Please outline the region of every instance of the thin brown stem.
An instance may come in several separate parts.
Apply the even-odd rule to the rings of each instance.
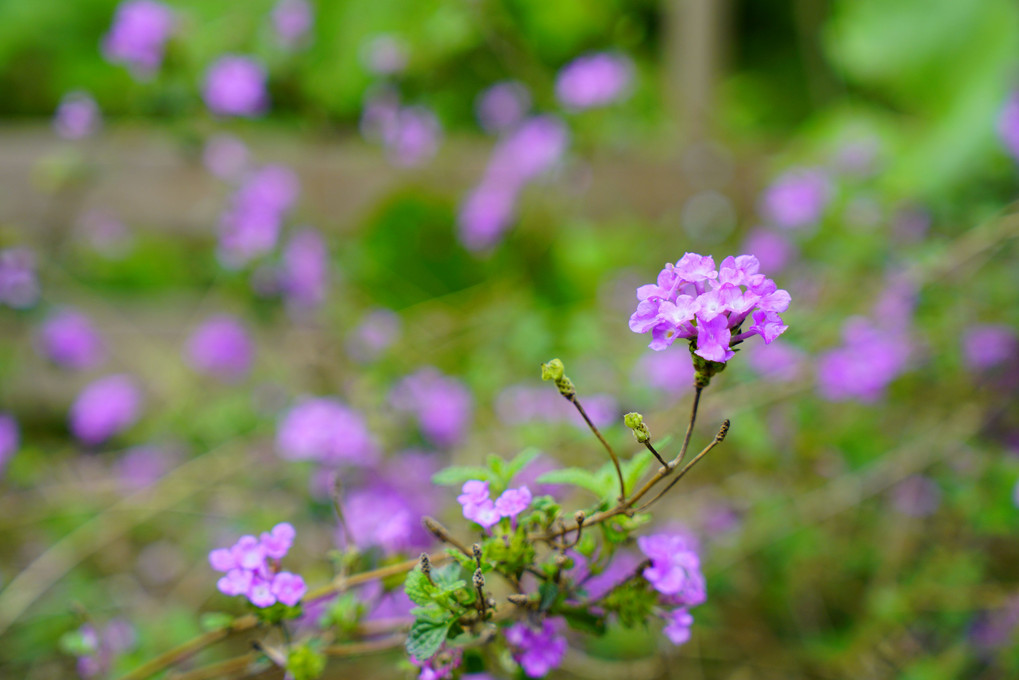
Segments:
[[[362,642],[339,644],[327,646],[321,651],[328,656],[343,658],[357,656],[386,651],[403,645],[405,638],[403,635],[394,635],[382,639]]]
[[[703,386],[698,384],[695,387],[695,393],[692,405],[690,418],[681,449],[675,461],[673,467],[682,462],[688,449],[697,416],[700,398],[703,390]]]
[[[189,671],[169,676],[169,680],[219,680],[239,673],[246,672],[261,656],[256,652],[251,652],[246,654]]]
[[[715,438],[706,446],[690,461],[680,470],[672,481],[649,501],[640,507],[637,512],[643,511],[664,495],[698,462],[709,452],[716,446],[723,441],[728,431],[730,424],[730,420],[725,420]]]
[[[438,539],[453,546],[466,556],[472,556],[472,551],[463,543],[454,537],[445,526],[430,516],[424,516],[421,523]]]
[[[649,440],[644,442],[645,447],[649,450],[662,466],[668,467],[668,464],[651,443]]]
[[[573,404],[587,424],[609,454],[616,471],[620,488],[619,499],[621,503],[626,497],[626,490],[623,475],[618,457],[613,449],[587,414],[576,395],[573,394],[567,398]]]

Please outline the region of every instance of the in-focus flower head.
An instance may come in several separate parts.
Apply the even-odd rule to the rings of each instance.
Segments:
[[[101,124],[101,115],[98,105],[89,93],[82,91],[72,91],[65,95],[61,100],[53,119],[53,125],[55,130],[60,137],[71,140],[80,139],[90,136],[98,130]]]
[[[188,340],[186,350],[188,361],[195,370],[225,381],[234,381],[244,378],[249,372],[254,356],[254,346],[247,329],[238,318],[227,315],[216,315],[205,320],[193,333]]]
[[[0,303],[16,309],[28,308],[34,305],[38,299],[40,292],[36,272],[36,262],[34,252],[26,248],[16,247],[0,250]]]
[[[819,221],[832,196],[832,188],[826,175],[815,169],[796,169],[785,173],[766,189],[761,199],[760,210],[762,215],[771,225],[787,229],[797,229],[813,226]]]
[[[203,99],[211,112],[219,115],[249,117],[261,115],[268,109],[269,102],[266,84],[267,74],[264,67],[257,61],[249,57],[237,55],[224,55],[211,65],[206,72],[203,88]]]
[[[214,570],[225,573],[217,583],[217,589],[229,596],[244,595],[256,607],[268,607],[280,602],[288,606],[296,606],[306,593],[306,586],[301,576],[281,570],[280,561],[288,552],[296,535],[294,528],[288,523],[279,523],[268,532],[263,532],[260,539],[250,534],[240,537],[234,545],[228,548],[213,549],[208,556],[210,565]]]
[[[144,78],[150,77],[161,65],[166,42],[173,32],[175,21],[173,12],[165,4],[152,0],[129,0],[118,5],[111,28],[102,40],[102,51],[107,61],[127,65],[136,76]]]
[[[562,68],[557,76],[555,88],[557,99],[566,109],[579,110],[605,106],[628,96],[633,78],[633,65],[631,60],[624,55],[611,53],[595,53],[579,57]]]
[[[96,445],[101,443],[133,425],[139,417],[142,399],[142,393],[134,379],[128,375],[110,375],[95,381],[84,388],[71,406],[69,417],[71,431],[78,440],[87,445]]]
[[[654,283],[637,288],[638,307],[628,320],[631,330],[638,333],[652,333],[650,348],[659,351],[666,349],[678,339],[695,339],[694,354],[708,361],[724,364],[735,354],[731,348],[754,335],[760,335],[767,344],[787,329],[778,313],[788,309],[790,295],[759,271],[759,262],[753,255],[729,256],[716,269],[713,258],[687,252],[675,265],[667,263]],[[744,331],[743,326],[749,320],[749,327]]]
[[[519,663],[527,676],[533,678],[541,678],[560,665],[565,655],[567,647],[567,640],[560,635],[552,621],[545,618],[537,629],[525,622],[518,622],[504,630],[505,639],[511,647],[514,659]]]
[[[310,398],[301,401],[286,413],[277,429],[276,445],[281,457],[292,460],[311,460],[330,465],[342,464],[365,465],[377,458],[378,448],[361,414],[333,398]]]
[[[106,350],[103,341],[94,325],[88,317],[82,313],[71,309],[63,309],[49,316],[43,323],[39,330],[37,346],[40,353],[54,363],[62,367],[79,370],[92,368],[102,363],[106,356]]]

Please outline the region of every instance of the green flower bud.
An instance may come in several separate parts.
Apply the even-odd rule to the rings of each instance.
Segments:
[[[632,431],[637,442],[642,444],[650,441],[651,436],[648,427],[644,424],[642,414],[636,412],[632,412],[624,415],[624,422]]]
[[[555,380],[557,383],[564,378],[564,364],[560,359],[555,358],[547,362],[542,364],[542,380]]]

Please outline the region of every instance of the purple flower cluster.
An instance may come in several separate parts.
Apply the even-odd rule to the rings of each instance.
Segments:
[[[30,250],[25,248],[11,248],[4,250],[0,250],[0,303],[16,309],[22,309],[30,307],[35,304],[38,299],[40,291],[36,275],[36,265],[34,253]]]
[[[469,424],[473,408],[473,401],[469,389],[460,381],[444,375],[435,368],[426,367],[403,379],[393,389],[390,396],[390,402],[395,409],[413,414],[424,436],[435,445],[441,447],[453,447],[461,441]]]
[[[242,379],[249,373],[254,356],[254,345],[247,330],[238,318],[227,315],[216,315],[205,320],[192,334],[187,342],[186,353],[189,363],[196,371],[230,382]]]
[[[624,55],[609,53],[595,53],[579,57],[562,68],[557,76],[555,87],[557,99],[566,108],[576,111],[605,106],[621,99],[628,94],[633,78],[633,65],[630,59]]]
[[[511,129],[521,122],[526,115],[531,105],[531,96],[526,86],[516,81],[505,81],[492,85],[479,95],[475,103],[476,114],[482,128],[489,133],[500,133]]]
[[[821,218],[832,196],[832,188],[829,180],[821,171],[810,169],[799,169],[789,171],[781,176],[765,190],[761,199],[760,210],[762,215],[771,225],[787,229],[798,229],[815,225]]]
[[[375,359],[398,340],[401,329],[401,323],[399,315],[389,309],[377,309],[368,313],[356,327],[347,341],[347,350],[356,361],[363,362],[368,362]]]
[[[664,630],[667,637],[678,646],[689,640],[693,619],[687,608],[698,606],[706,601],[706,583],[700,568],[700,561],[691,540],[682,534],[657,534],[638,538],[639,549],[651,560],[651,565],[644,570],[643,574],[652,587],[660,593],[662,605],[670,608],[661,614],[666,623]]]
[[[724,363],[734,355],[731,347],[754,335],[760,335],[766,343],[770,343],[787,329],[778,313],[787,310],[790,302],[790,295],[759,271],[759,261],[751,254],[725,258],[716,271],[712,257],[687,252],[675,265],[668,263],[658,276],[657,283],[641,286],[637,291],[638,307],[629,320],[630,330],[639,333],[653,333],[649,348],[659,351],[666,349],[678,338],[696,338],[695,354],[709,361]],[[753,324],[743,332],[742,326],[749,317]]]
[[[532,494],[526,486],[506,490],[494,501],[490,498],[489,483],[477,480],[471,480],[464,483],[461,494],[457,499],[463,509],[463,516],[487,529],[499,522],[503,518],[511,518],[515,525],[517,515],[527,509],[532,499]]]
[[[976,324],[967,328],[963,335],[962,341],[963,355],[967,367],[976,371],[985,371],[1008,361],[1019,359],[1019,341],[1015,329],[1005,325],[985,324]]]
[[[565,656],[567,645],[566,639],[558,633],[557,628],[552,621],[544,619],[539,630],[524,622],[518,622],[504,630],[505,637],[513,652],[513,657],[521,666],[527,676],[533,678],[542,678],[560,664]]]
[[[265,68],[253,58],[237,55],[224,55],[209,67],[206,73],[203,89],[203,98],[210,111],[215,114],[229,116],[253,117],[265,113],[269,105],[268,93],[266,86],[267,74]]]
[[[328,291],[330,279],[330,266],[328,249],[324,239],[318,231],[310,227],[304,227],[294,232],[283,247],[279,271],[279,285],[290,309],[296,312],[303,312],[318,309],[324,302]]]
[[[117,374],[98,379],[84,388],[71,406],[69,417],[71,431],[78,440],[87,445],[97,445],[128,428],[136,422],[140,414],[142,395],[141,391],[134,379],[130,375]]]
[[[275,35],[279,43],[285,47],[290,48],[295,47],[307,34],[313,25],[313,15],[311,6],[308,0],[280,0],[273,9],[271,15],[272,23]]]
[[[361,415],[333,398],[310,398],[297,403],[283,418],[277,429],[276,445],[281,457],[291,460],[313,460],[326,465],[336,465],[344,463],[362,465],[370,462],[377,457],[378,448]]]
[[[175,22],[173,12],[164,4],[151,0],[130,0],[118,6],[110,31],[103,37],[102,48],[105,58],[111,62],[125,64],[139,77],[149,77],[158,69],[162,62],[166,43],[173,31]]]
[[[299,191],[299,183],[295,174],[287,167],[276,165],[268,165],[250,174],[233,195],[226,210],[220,220],[219,246],[220,258],[229,267],[240,267],[254,259],[270,252],[276,246],[283,221],[295,202]]]
[[[98,130],[101,124],[101,115],[98,105],[89,93],[82,91],[72,91],[63,97],[54,115],[53,124],[56,133],[62,138],[71,140],[80,139],[90,136]]]
[[[102,363],[106,356],[105,345],[97,330],[89,318],[82,313],[71,309],[65,309],[55,313],[45,320],[39,330],[37,348],[40,353],[54,363],[65,368],[82,370],[93,368]]]
[[[462,202],[458,215],[459,237],[464,246],[471,250],[482,250],[493,246],[515,219],[517,201],[525,186],[558,165],[566,149],[569,137],[565,124],[557,118],[550,116],[534,116],[526,119],[506,134],[495,147],[481,181]]]
[[[818,359],[817,374],[818,390],[823,397],[832,401],[854,400],[864,402],[875,402],[882,397],[888,384],[907,368],[911,352],[911,344],[906,333],[900,328],[879,327],[864,317],[856,317],[848,320],[843,330],[843,345],[825,353]]]
[[[1005,103],[999,115],[997,126],[999,135],[1007,151],[1019,163],[1019,91],[1011,93]]]
[[[410,167],[420,165],[430,160],[438,150],[442,131],[438,119],[431,110],[423,106],[401,106],[398,95],[394,90],[386,88],[371,96],[365,104],[361,122],[362,133],[369,140],[383,145],[391,162],[396,166]]]
[[[12,415],[0,411],[0,473],[2,473],[9,461],[17,451],[20,445],[20,434],[17,422]]]
[[[279,523],[269,532],[263,532],[259,539],[252,535],[244,535],[230,548],[215,549],[209,553],[209,562],[214,570],[226,573],[217,583],[218,591],[230,596],[245,595],[253,605],[263,608],[271,606],[279,602],[288,606],[296,606],[307,591],[301,575],[280,570],[280,561],[290,549],[296,532],[290,523]]]

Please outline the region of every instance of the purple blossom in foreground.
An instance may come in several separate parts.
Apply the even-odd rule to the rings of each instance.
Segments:
[[[67,368],[79,370],[93,368],[102,363],[106,356],[105,345],[97,330],[88,317],[82,313],[71,309],[64,309],[48,317],[41,325],[38,336],[37,347],[40,353],[55,364]]]
[[[36,266],[34,253],[30,250],[25,248],[10,248],[5,250],[0,250],[0,303],[16,309],[23,309],[33,306],[39,298],[39,287],[36,275]]]
[[[489,133],[499,133],[509,130],[521,122],[531,106],[531,96],[526,86],[516,81],[504,81],[491,86],[480,94],[475,103],[476,114],[481,127]]]
[[[248,374],[254,358],[254,345],[246,328],[237,318],[227,315],[216,315],[205,320],[192,334],[187,342],[186,353],[189,363],[197,371],[230,382],[240,380]]]
[[[641,536],[637,541],[639,549],[651,560],[651,565],[644,570],[643,575],[653,587],[673,604],[686,607],[696,606],[706,601],[706,586],[704,577],[700,569],[700,560],[689,538],[683,534],[672,533]]]
[[[1003,325],[979,324],[970,326],[965,329],[962,340],[963,356],[969,370],[982,371],[992,368],[1009,360],[1019,358],[1019,338],[1013,328]]]
[[[401,328],[401,323],[399,315],[389,309],[378,309],[370,312],[364,317],[354,330],[346,343],[348,351],[354,359],[360,362],[368,362],[374,360],[399,339]]]
[[[1007,152],[1019,163],[1019,92],[1012,92],[1006,101],[999,115],[997,123],[997,130]]]
[[[101,123],[101,115],[98,105],[89,93],[82,91],[73,91],[63,97],[54,115],[53,124],[55,130],[60,137],[71,140],[81,139],[90,136],[99,130]]]
[[[445,643],[436,654],[425,660],[420,660],[415,657],[411,656],[409,661],[420,669],[418,680],[448,680],[452,678],[455,670],[461,665],[463,656],[463,649],[446,647]]]
[[[818,390],[823,397],[832,401],[856,400],[863,402],[874,402],[882,397],[888,384],[907,368],[912,346],[905,332],[899,329],[887,329],[878,327],[865,318],[857,317],[848,321],[843,330],[843,345],[820,356],[817,369]]]
[[[384,76],[393,75],[401,72],[406,68],[408,57],[405,45],[396,37],[389,35],[379,35],[372,38],[362,51],[362,60],[369,71],[374,74]]]
[[[218,581],[217,588],[224,594],[231,596],[244,595],[256,607],[269,607],[279,602],[288,606],[296,606],[307,591],[302,576],[280,570],[280,562],[292,545],[296,532],[290,523],[279,523],[271,531],[262,533],[260,539],[250,535],[242,536],[232,547],[215,549],[209,553],[209,562],[214,570],[225,573]]]
[[[249,158],[249,152],[247,146],[238,138],[228,134],[219,134],[212,137],[206,142],[203,152],[203,162],[208,171],[221,179],[232,181],[238,179],[247,169]]]
[[[581,429],[587,429],[587,425],[574,407],[555,392],[527,385],[516,385],[505,388],[497,397],[495,409],[500,420],[506,424],[515,425],[534,422],[557,423],[569,422]],[[594,394],[584,397],[583,404],[589,416],[596,426],[605,427],[615,422],[620,412],[618,403],[613,396],[606,394]]]
[[[330,264],[328,250],[324,239],[318,231],[309,227],[304,227],[293,233],[283,248],[279,273],[281,290],[289,306],[295,311],[314,310],[321,306],[326,298],[330,280]]]
[[[4,471],[9,461],[15,454],[18,450],[20,445],[20,432],[17,422],[12,415],[0,411],[0,474]]]
[[[504,633],[507,642],[512,648],[513,657],[521,666],[527,676],[533,678],[542,678],[561,663],[566,652],[567,642],[565,638],[558,634],[556,626],[546,618],[541,623],[540,629],[532,628],[529,623],[519,622],[507,628]]]
[[[617,550],[608,564],[602,571],[595,573],[590,572],[590,561],[579,553],[569,555],[574,559],[575,566],[571,571],[571,575],[582,587],[586,594],[586,599],[590,601],[596,601],[630,578],[642,560],[634,553],[624,550]]]
[[[346,464],[364,465],[371,462],[377,457],[378,448],[362,416],[356,411],[331,398],[311,398],[299,402],[284,416],[277,429],[276,445],[279,453],[283,458],[291,460],[312,460],[329,465]]]
[[[896,485],[892,491],[892,501],[896,510],[905,515],[913,517],[925,517],[934,513],[940,505],[942,493],[937,483],[929,477],[921,475],[912,475]]]
[[[127,65],[136,76],[145,78],[149,77],[158,69],[162,62],[166,43],[173,31],[175,22],[173,12],[164,4],[150,0],[131,0],[119,4],[111,28],[102,40],[102,51],[107,61]]]
[[[140,415],[142,396],[141,391],[131,376],[119,374],[98,379],[84,388],[71,406],[69,416],[70,430],[78,440],[87,445],[97,445],[128,428],[135,423]]]
[[[227,55],[221,57],[207,69],[203,89],[203,98],[210,111],[218,115],[251,117],[260,115],[266,112],[269,103],[266,85],[267,74],[263,66],[252,58],[236,55]]]
[[[271,14],[273,29],[276,37],[280,44],[286,47],[291,48],[295,46],[307,35],[313,24],[313,16],[311,4],[306,0],[280,0],[274,7]]]
[[[633,65],[630,59],[624,55],[608,53],[596,53],[579,57],[562,68],[557,76],[555,87],[557,99],[564,107],[574,110],[581,110],[608,105],[628,95],[633,78]]]
[[[469,389],[460,381],[444,375],[434,368],[426,367],[405,378],[393,388],[390,401],[394,408],[413,414],[426,438],[436,446],[449,447],[457,445],[462,439],[470,422],[473,406],[473,400]]]
[[[219,255],[225,266],[240,267],[254,259],[270,252],[276,245],[283,221],[297,199],[300,187],[296,175],[286,166],[268,165],[252,173],[231,197],[228,207],[220,219],[219,242]]]
[[[787,229],[796,229],[812,226],[819,221],[831,198],[832,190],[828,178],[819,171],[811,169],[797,169],[785,173],[766,189],[761,199],[760,212],[771,225]]]
[[[504,491],[494,502],[490,497],[489,483],[478,480],[471,480],[464,483],[461,494],[457,500],[462,505],[464,517],[488,529],[503,518],[511,518],[515,525],[517,516],[529,507],[532,497],[530,490],[525,486]]]
[[[734,354],[731,347],[754,335],[760,335],[767,345],[787,329],[778,313],[788,309],[790,295],[759,271],[759,261],[753,256],[726,257],[716,271],[712,257],[687,252],[675,265],[668,263],[658,276],[657,283],[641,286],[637,291],[638,307],[629,320],[630,329],[637,333],[651,332],[652,340],[648,347],[657,351],[666,350],[677,338],[696,339],[695,354],[706,360],[720,363],[728,361]],[[750,322],[747,331],[742,329],[744,322]]]

